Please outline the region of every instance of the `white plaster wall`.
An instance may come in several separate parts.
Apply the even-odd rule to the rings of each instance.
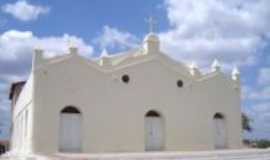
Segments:
[[[30,74],[29,78],[26,83],[21,92],[14,108],[13,115],[15,118],[24,108],[25,107],[31,103],[33,94],[33,74]]]
[[[209,105],[209,111],[210,116],[207,116],[210,118],[209,121],[212,121],[213,115],[218,112],[224,114],[227,128],[228,147],[233,150],[242,146],[242,130],[241,119],[240,88],[234,88],[233,81],[225,77],[223,73],[217,72],[218,73],[213,73],[212,78],[203,81],[198,84],[197,92],[199,97],[202,95],[204,95],[201,100],[203,101],[202,105]],[[213,132],[210,133],[213,134]]]
[[[31,123],[33,119],[31,111],[32,111],[33,103],[32,104],[33,96],[33,74],[30,74],[29,78],[26,83],[21,92],[15,106],[14,107],[12,121],[14,127],[13,128],[11,138],[12,139],[11,146],[11,150],[17,152],[22,152],[26,153],[27,152],[31,152],[31,143],[33,139],[31,136],[31,132],[32,128]],[[27,113],[28,111],[28,116],[26,117],[26,111]],[[29,119],[26,122],[26,118]],[[27,134],[24,133],[28,132],[27,133]]]
[[[93,153],[94,152],[137,152],[144,151],[144,116],[147,111],[153,109],[159,111],[162,115],[165,121],[165,143],[166,141],[165,150],[169,151],[192,150],[206,150],[213,149],[213,129],[212,118],[216,112],[220,112],[224,114],[226,118],[229,138],[229,148],[241,148],[241,138],[240,103],[239,90],[233,89],[232,80],[227,79],[221,74],[210,77],[205,80],[198,81],[181,73],[187,73],[179,67],[179,71],[172,70],[164,61],[158,59],[127,67],[110,72],[104,73],[90,66],[81,58],[75,55],[71,58],[49,65],[45,65],[40,69],[35,71],[34,109],[34,119],[33,146],[34,152],[51,153],[58,152],[58,141],[59,115],[62,108],[68,105],[77,106],[82,113],[83,119],[83,130],[82,134],[83,140],[83,152]],[[130,83],[126,84],[121,81],[121,76],[127,73],[130,77]],[[182,79],[184,82],[184,88],[178,88],[176,84],[178,79]]]

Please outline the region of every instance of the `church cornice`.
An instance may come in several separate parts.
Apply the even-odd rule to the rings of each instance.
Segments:
[[[44,51],[40,49],[35,49],[33,59],[33,71],[34,71],[40,68],[45,68],[50,65],[53,65],[69,61],[73,59],[77,59],[83,64],[85,64],[100,72],[105,73],[112,73],[123,69],[128,68],[145,63],[153,61],[157,61],[169,69],[175,72],[180,76],[191,81],[204,81],[212,78],[220,74],[221,74],[225,77],[236,86],[240,86],[240,78],[238,69],[234,69],[233,73],[231,78],[221,71],[221,67],[219,61],[215,59],[211,67],[211,73],[202,74],[195,63],[189,66],[187,65],[172,59],[166,54],[160,50],[159,45],[159,38],[153,33],[149,33],[145,38],[141,47],[133,49],[117,54],[110,54],[104,49],[100,57],[96,59],[88,59],[82,56],[78,53],[78,49],[74,46],[69,48],[69,52],[62,55],[50,58],[44,58],[43,53]]]

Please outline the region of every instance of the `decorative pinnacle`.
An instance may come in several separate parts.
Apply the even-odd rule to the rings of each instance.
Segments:
[[[198,71],[198,66],[196,62],[195,61],[191,61],[193,62],[189,65],[190,71],[189,71],[192,76],[197,76],[197,77],[201,75],[199,69]]]
[[[44,54],[43,56],[44,51],[41,46],[37,45],[35,45],[33,50],[34,52],[32,60],[32,70],[35,70],[37,66],[41,65],[43,62],[43,58]]]
[[[43,52],[43,50],[40,44],[35,45],[33,48],[35,49],[32,49],[36,52]]]
[[[158,23],[154,20],[154,18],[150,16],[149,18],[145,19],[146,23],[148,23],[149,29],[149,33],[153,33],[154,29],[154,25]]]
[[[44,51],[40,45],[37,45],[33,47],[34,54],[34,58],[40,57],[38,58],[42,59]]]
[[[100,55],[101,59],[100,58],[101,62],[101,65],[104,66],[110,65],[111,63],[108,57],[109,57],[109,55],[106,49],[103,49]]]
[[[68,39],[67,44],[68,42],[68,46],[70,53],[78,53],[78,49],[75,44],[73,40],[72,39]]]
[[[239,80],[240,73],[238,68],[235,66],[232,71],[232,79],[235,80]]]
[[[194,61],[193,60],[189,67],[192,69],[197,69],[198,67],[197,63]]]
[[[106,49],[103,49],[101,53],[100,57],[109,57],[109,55]]]
[[[233,69],[232,74],[235,75],[239,75],[240,74],[239,69],[235,66]]]
[[[213,62],[211,68],[212,66],[212,71],[216,71],[220,70],[220,64],[218,60],[216,58]]]
[[[73,42],[72,38],[68,38],[67,40],[67,44],[69,48],[76,46],[75,45],[74,40]]]

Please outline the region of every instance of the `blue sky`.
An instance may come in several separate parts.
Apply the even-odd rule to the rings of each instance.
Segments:
[[[81,54],[89,58],[99,56],[101,51],[105,49],[111,54],[131,48],[139,46],[144,36],[148,31],[148,27],[144,20],[149,16],[153,16],[157,22],[155,26],[155,32],[160,38],[162,50],[174,59],[188,64],[195,61],[203,72],[209,72],[212,61],[216,58],[221,62],[224,71],[230,76],[232,68],[236,66],[240,67],[242,86],[242,109],[252,120],[253,133],[244,136],[254,138],[270,138],[270,20],[270,0],[206,0],[202,1],[194,0],[138,0],[134,1],[120,0],[109,1],[105,0],[82,0],[78,1],[70,0],[0,0],[0,126],[2,130],[0,138],[8,137],[9,117],[9,107],[8,94],[11,81],[26,80],[30,70],[32,51],[33,47],[38,46],[44,48],[48,57],[62,54],[67,50],[68,44],[72,43],[78,47]]]

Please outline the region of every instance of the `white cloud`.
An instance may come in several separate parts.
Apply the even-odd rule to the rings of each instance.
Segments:
[[[248,116],[249,117],[251,118],[252,122],[251,122],[253,130],[252,132],[247,134],[247,137],[250,138],[265,138],[269,139],[270,125],[270,103],[268,102],[264,102],[256,104],[248,107],[245,112]]]
[[[30,4],[28,1],[24,0],[18,0],[18,1],[14,3],[10,3],[5,5],[2,7],[2,11],[10,14],[16,18],[22,21],[28,21],[37,19],[40,15],[48,13],[50,9],[48,7],[44,6]]]
[[[257,59],[255,54],[259,54],[260,49],[264,47],[266,43],[262,37],[270,35],[269,21],[270,15],[270,1],[266,0],[256,1],[246,1],[242,0],[238,1],[230,0],[206,0],[202,1],[192,0],[165,0],[167,14],[170,26],[169,30],[159,34],[162,42],[162,49],[178,60],[195,60],[204,67],[207,65],[216,57],[225,63],[225,67],[231,66],[232,64],[243,65],[248,65],[256,63]]]
[[[253,82],[251,87],[251,85],[243,85],[242,90],[242,97],[244,100],[248,100],[265,101],[270,101],[270,68],[266,67],[259,67],[258,69],[257,67],[258,75],[256,78],[254,84]]]
[[[254,89],[247,85],[243,85],[242,83],[241,92],[241,96],[242,100],[246,100],[250,99],[251,95],[250,94],[253,90]]]
[[[62,36],[58,37],[54,36],[46,37],[37,37],[30,31],[24,31],[10,30],[0,35],[0,60],[8,60],[17,59],[26,56],[31,56],[32,52],[32,49],[37,46],[39,46],[45,49],[46,51],[46,56],[51,57],[56,55],[63,54],[67,49],[67,47],[70,42],[74,43],[74,45],[78,47],[81,54],[84,55],[88,56],[92,54],[93,50],[92,46],[86,44],[81,38],[67,34],[65,34]]]
[[[249,86],[244,85],[242,88],[243,98],[244,102],[246,102],[244,108],[243,108],[245,113],[253,120],[252,123],[253,132],[247,134],[247,138],[268,138],[269,140],[270,124],[270,82],[268,78],[269,78],[269,68],[263,67],[262,68],[258,68],[259,74],[255,82],[251,84],[249,84]]]
[[[26,31],[10,30],[0,34],[0,121],[3,122],[3,126],[4,130],[3,134],[0,134],[0,138],[8,136],[10,105],[8,98],[9,89],[12,82],[17,81],[26,80],[28,74],[31,69],[31,63],[32,51],[33,47],[38,46],[44,48],[45,52],[45,56],[50,57],[66,53],[68,48],[68,44],[72,42],[79,49],[79,53],[85,56],[90,56],[93,52],[93,47],[85,43],[84,40],[79,37],[73,36],[68,34],[64,34],[63,36],[36,37],[31,31]]]
[[[266,84],[270,84],[270,68],[261,68],[259,72],[258,79],[258,83],[262,85]],[[269,95],[270,97],[270,94]]]
[[[98,45],[101,49],[105,48],[112,49],[119,49],[123,50],[123,49],[136,47],[139,41],[137,37],[132,34],[128,32],[124,32],[106,25],[103,28],[101,35],[94,39],[94,43]]]
[[[249,93],[249,97],[248,98],[252,100],[262,100],[260,101],[265,100],[269,100],[270,102],[270,86],[265,86],[262,88],[257,90],[253,90]]]
[[[243,85],[242,90],[242,98],[243,100],[247,100],[264,101],[268,101],[266,100],[270,101],[270,85],[264,85],[260,87],[255,84],[253,84],[252,87],[250,86]]]

